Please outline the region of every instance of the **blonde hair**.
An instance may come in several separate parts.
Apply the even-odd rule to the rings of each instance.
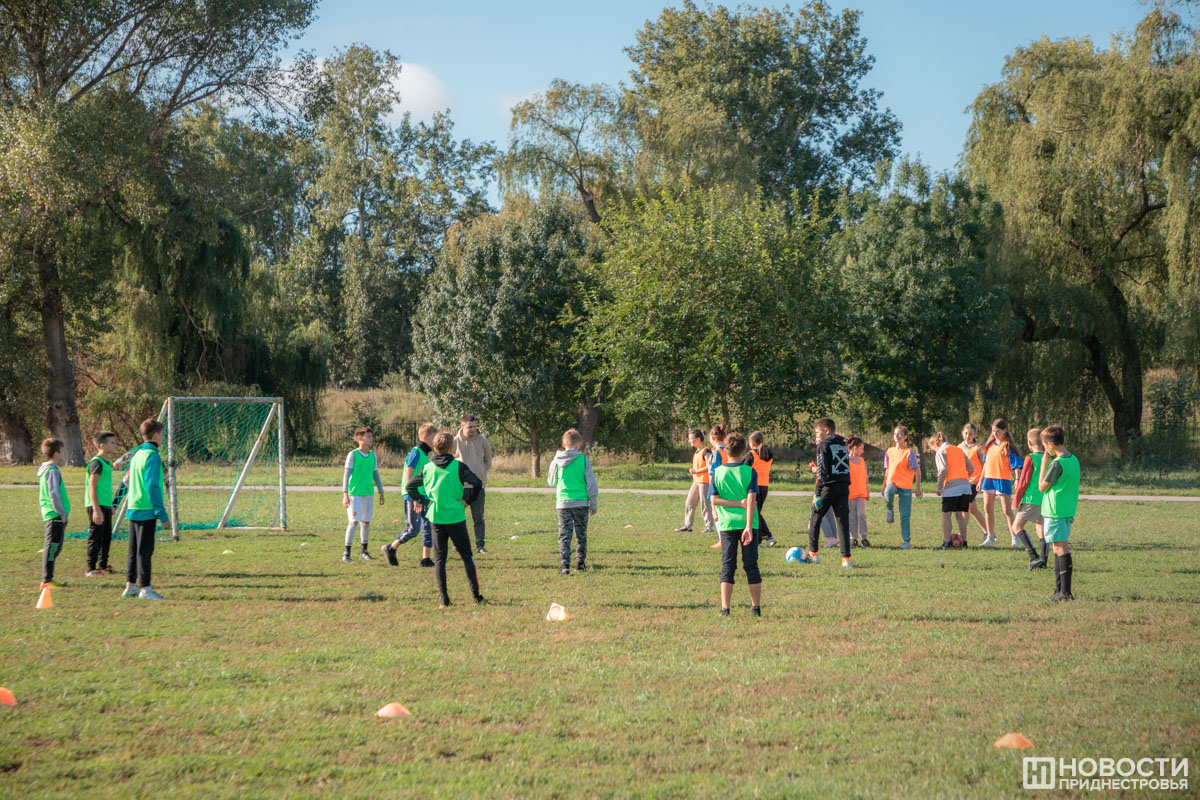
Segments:
[[[1033,448],[1039,448],[1042,446],[1040,436],[1043,429],[1035,427],[1027,430],[1027,445]]]
[[[441,432],[434,438],[432,446],[435,452],[442,454],[450,452],[453,444],[454,437],[448,432]]]
[[[580,449],[583,443],[583,438],[576,428],[572,428],[563,433],[562,440],[563,449]]]
[[[437,427],[432,423],[428,422],[420,425],[418,429],[418,438],[422,440],[429,434],[437,432]]]

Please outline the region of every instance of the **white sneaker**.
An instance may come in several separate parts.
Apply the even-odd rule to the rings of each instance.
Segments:
[[[166,600],[166,598],[160,595],[150,587],[144,587],[138,594],[138,599],[155,600]]]
[[[903,541],[899,549],[903,550],[907,550],[912,549],[911,542],[907,541]]]
[[[1012,534],[1011,541],[1011,548],[1021,548],[1023,547],[1016,536]]]
[[[988,536],[977,546],[982,547],[996,547],[996,540],[994,536]]]
[[[135,584],[131,583],[127,583],[124,591],[121,596],[124,598],[133,598],[138,596],[139,592]]]

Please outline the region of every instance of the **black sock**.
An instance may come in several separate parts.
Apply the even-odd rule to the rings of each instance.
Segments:
[[[1064,574],[1062,588],[1063,595],[1072,596],[1072,584],[1073,562],[1072,554],[1069,553],[1064,556]]]
[[[1027,532],[1023,530],[1018,533],[1018,538],[1027,551],[1031,558],[1031,560],[1037,558],[1037,552],[1033,546]]]
[[[368,543],[366,542],[361,542],[361,548],[362,552],[367,552],[368,547]]]
[[[1055,553],[1055,573],[1056,577],[1055,588],[1055,595],[1059,595],[1062,593],[1063,573],[1063,557]]]
[[[1043,539],[1041,542],[1041,560],[1044,562],[1048,560],[1048,550],[1049,546],[1047,541]]]

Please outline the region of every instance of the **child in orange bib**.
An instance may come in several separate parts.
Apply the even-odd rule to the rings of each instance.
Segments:
[[[894,506],[898,497],[902,540],[900,549],[911,549],[911,529],[910,524],[912,497],[922,498],[920,484],[920,468],[918,458],[909,441],[909,430],[901,425],[895,428],[893,434],[894,445],[886,451],[884,459],[884,487],[881,494],[886,504],[886,519],[889,524],[895,521]]]
[[[993,422],[990,435],[982,449],[984,461],[983,477],[979,484],[979,491],[984,494],[985,538],[980,547],[991,547],[996,545],[995,528],[995,505],[997,495],[1001,498],[1002,509],[1010,532],[1014,521],[1012,495],[1014,477],[1019,477],[1022,460],[1008,431],[1008,423],[1000,417]],[[1012,535],[1012,547],[1021,547],[1016,536]]]

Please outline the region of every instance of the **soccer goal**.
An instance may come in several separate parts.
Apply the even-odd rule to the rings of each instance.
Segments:
[[[165,400],[158,418],[164,425],[163,455],[172,540],[180,540],[180,530],[251,529],[286,530],[285,427],[283,398],[272,397],[170,397]],[[125,504],[123,500],[115,518],[121,521]]]

